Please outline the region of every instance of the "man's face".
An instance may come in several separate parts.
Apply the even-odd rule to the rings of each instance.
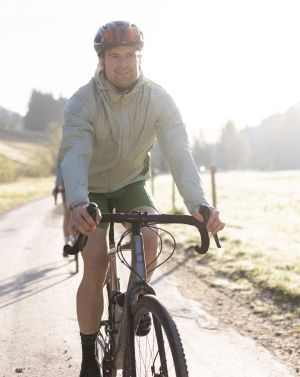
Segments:
[[[104,66],[107,79],[119,90],[125,90],[131,87],[134,82],[138,79],[140,72],[140,66],[141,56],[140,51],[136,51],[136,48],[133,46],[119,46],[121,47],[116,47],[106,50],[102,58],[102,63]]]

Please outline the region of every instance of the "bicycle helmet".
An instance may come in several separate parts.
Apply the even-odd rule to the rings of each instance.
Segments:
[[[136,25],[126,21],[112,21],[100,27],[94,39],[94,47],[98,56],[102,55],[105,50],[114,47],[125,45],[135,45],[140,51],[143,47],[144,43],[143,38],[143,34]]]

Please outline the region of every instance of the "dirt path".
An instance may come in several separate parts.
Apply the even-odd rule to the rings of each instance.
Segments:
[[[73,275],[74,263],[63,259],[61,253],[62,242],[61,223],[61,208],[53,206],[52,198],[29,203],[0,217],[0,251],[1,255],[0,274],[0,321],[1,325],[0,340],[0,377],[12,377],[18,374],[33,377],[77,377],[80,365],[80,341],[76,318],[75,297],[81,274]],[[212,316],[206,313],[202,308],[213,310],[215,292],[191,279],[189,271],[179,269],[179,274],[172,274],[172,279],[181,279],[171,285],[176,289],[185,286],[184,296],[192,297],[197,290],[197,298],[201,298],[201,309],[195,302],[195,310],[186,310],[193,304],[182,296],[179,307],[175,299],[179,297],[178,291],[164,297],[163,302],[170,306],[183,332],[190,324],[190,331],[183,334],[189,355],[195,354],[191,360],[194,370],[190,377],[197,377],[197,355],[199,355],[198,340],[200,336],[204,343],[211,346],[211,351],[202,353],[210,359],[203,359],[202,363],[207,363],[207,376],[219,376],[218,370],[224,370],[223,376],[239,377],[244,367],[243,356],[235,368],[232,367],[235,355],[248,355],[248,351],[242,350],[247,344],[254,353],[247,358],[255,370],[255,362],[259,361],[259,373],[251,373],[249,364],[245,376],[256,377],[282,376],[287,377],[293,376],[285,366],[277,362],[264,350],[258,349],[250,339],[243,339],[234,332],[216,324]],[[154,283],[165,285],[169,280],[169,270],[165,270],[164,278],[156,276]],[[231,369],[224,364],[216,363],[216,354],[221,355],[222,351],[224,358],[219,357],[218,361],[230,362]],[[225,299],[222,304],[224,313],[227,308],[232,317],[232,308],[226,306],[230,301]],[[229,347],[236,346],[236,350],[230,356]],[[168,264],[167,268],[172,270],[172,264]],[[209,368],[215,365],[216,369]],[[211,301],[211,307],[207,304]]]

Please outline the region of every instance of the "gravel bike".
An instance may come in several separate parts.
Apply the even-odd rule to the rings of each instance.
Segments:
[[[194,217],[186,215],[152,214],[136,212],[123,214],[119,213],[102,214],[102,222],[110,222],[109,237],[109,248],[110,262],[104,285],[104,294],[106,302],[106,313],[103,314],[97,340],[97,349],[98,361],[102,371],[103,377],[188,377],[188,370],[183,346],[175,322],[165,307],[158,299],[153,288],[147,281],[147,268],[145,262],[143,238],[141,232],[142,227],[148,227],[158,234],[158,224],[174,223],[192,225],[198,229],[201,240],[200,246],[194,246],[197,253],[204,254],[208,250],[210,242],[205,223],[198,222]],[[126,292],[120,292],[120,281],[117,271],[117,256],[127,266],[130,271]],[[124,232],[116,245],[114,238],[114,223],[130,223],[131,227]],[[82,251],[87,240],[86,236],[80,235],[72,248],[71,253]],[[96,215],[96,205],[92,202],[87,209],[94,219]],[[209,207],[201,206],[200,210],[207,222],[209,215]],[[131,251],[131,265],[126,260],[123,253],[128,246]],[[130,234],[130,245],[124,245],[124,239]],[[217,236],[214,236],[217,246],[221,248]],[[174,252],[175,246],[170,256]]]

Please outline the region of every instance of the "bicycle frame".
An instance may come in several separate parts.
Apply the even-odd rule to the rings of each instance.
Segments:
[[[126,292],[124,308],[118,331],[115,337],[114,369],[122,369],[126,343],[129,331],[133,331],[132,325],[130,322],[131,312],[135,303],[138,299],[139,295],[147,294],[151,294],[155,295],[155,291],[147,282],[147,275],[145,261],[143,237],[141,233],[139,224],[133,224],[131,231],[131,251],[132,269],[129,278]],[[117,249],[113,244],[113,247],[109,250],[110,258],[108,273],[108,281],[106,282],[110,287],[109,299],[112,300],[115,294],[119,292],[119,280],[117,272],[117,266],[116,255]]]

